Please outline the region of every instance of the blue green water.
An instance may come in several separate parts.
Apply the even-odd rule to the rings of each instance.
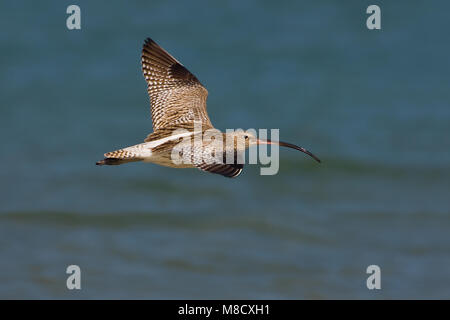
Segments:
[[[369,31],[366,27],[368,1],[230,1],[213,3],[206,1],[152,1],[147,3],[75,1],[81,8],[82,30],[70,31],[66,29],[66,9],[70,1],[44,2],[1,1],[0,10],[0,136],[2,146],[0,180],[0,298],[288,298],[450,298],[450,55],[448,2],[376,1],[382,11],[382,30]],[[237,179],[229,179],[191,169],[180,170],[139,163],[108,167],[94,166],[104,152],[141,142],[151,129],[146,85],[140,70],[140,50],[145,37],[152,37],[191,70],[209,90],[208,107],[210,118],[217,128],[280,128],[280,139],[307,147],[324,161],[320,166],[305,155],[289,149],[280,149],[280,171],[274,176],[260,176],[258,165],[247,166]],[[65,269],[70,264],[79,265],[82,271],[82,290],[67,291]],[[373,264],[380,265],[382,290],[366,289],[366,267]]]

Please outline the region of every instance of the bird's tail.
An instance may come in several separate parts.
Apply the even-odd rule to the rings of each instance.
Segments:
[[[142,161],[142,158],[139,157],[134,153],[127,150],[121,149],[115,151],[106,153],[104,154],[105,158],[104,159],[97,162],[96,161],[96,165],[118,165],[130,162],[135,162]]]
[[[106,158],[102,160],[96,162],[96,165],[119,165],[130,162],[137,162],[143,160],[141,159],[135,158],[137,159],[122,159],[110,158]]]

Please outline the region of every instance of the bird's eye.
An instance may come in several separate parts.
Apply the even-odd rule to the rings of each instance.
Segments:
[[[249,139],[249,136],[248,137],[247,135],[243,137],[247,140]]]

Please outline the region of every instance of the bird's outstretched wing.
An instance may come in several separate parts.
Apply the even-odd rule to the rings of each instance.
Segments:
[[[243,170],[244,165],[238,162],[236,153],[233,154],[235,160],[230,162],[232,163],[227,163],[227,154],[220,152],[220,158],[216,159],[213,155],[210,148],[208,148],[208,145],[203,145],[202,150],[194,153],[192,161],[194,166],[204,171],[212,173],[219,174],[226,177],[233,178],[239,176]]]
[[[233,178],[234,178],[240,175],[243,170],[243,164],[201,164],[196,166],[198,167],[198,168],[204,171],[222,175],[226,177]]]
[[[148,85],[148,92],[150,99],[153,128],[155,131],[161,128],[200,121],[205,126],[212,127],[211,123],[206,110],[206,103],[208,92],[194,75],[188,71],[185,67],[172,56],[152,40],[148,37],[144,44],[142,52],[142,70]]]

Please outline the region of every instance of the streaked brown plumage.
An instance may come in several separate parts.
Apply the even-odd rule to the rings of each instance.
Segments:
[[[142,70],[145,78],[148,84],[148,92],[151,103],[151,111],[154,130],[156,131],[161,128],[183,124],[190,124],[195,120],[202,121],[203,124],[211,128],[212,126],[206,111],[206,100],[209,93],[192,73],[191,73],[180,63],[151,39],[147,39],[142,50]]]
[[[260,140],[248,133],[223,134],[219,132],[224,147],[216,158],[211,157],[211,149],[219,141],[205,142],[200,146],[192,146],[192,138],[214,129],[206,111],[206,103],[208,92],[195,76],[191,73],[177,60],[148,37],[145,42],[142,51],[142,70],[148,85],[148,91],[151,107],[151,114],[154,132],[148,135],[143,143],[104,154],[105,159],[98,161],[96,165],[114,165],[138,161],[150,162],[165,166],[180,168],[195,168],[229,177],[236,177],[243,171],[243,164],[238,164],[235,157],[234,163],[224,163],[225,154],[231,151],[237,154],[238,148],[236,144],[230,147],[225,145],[225,141],[229,136],[233,139],[245,138],[244,150],[253,144],[278,144],[297,149],[308,154],[320,162],[320,160],[303,148],[281,142],[277,143],[266,140]],[[191,146],[189,155],[183,155],[190,159],[188,163],[174,163],[172,156],[175,147],[183,146],[185,143]],[[199,121],[202,127],[196,126]]]

